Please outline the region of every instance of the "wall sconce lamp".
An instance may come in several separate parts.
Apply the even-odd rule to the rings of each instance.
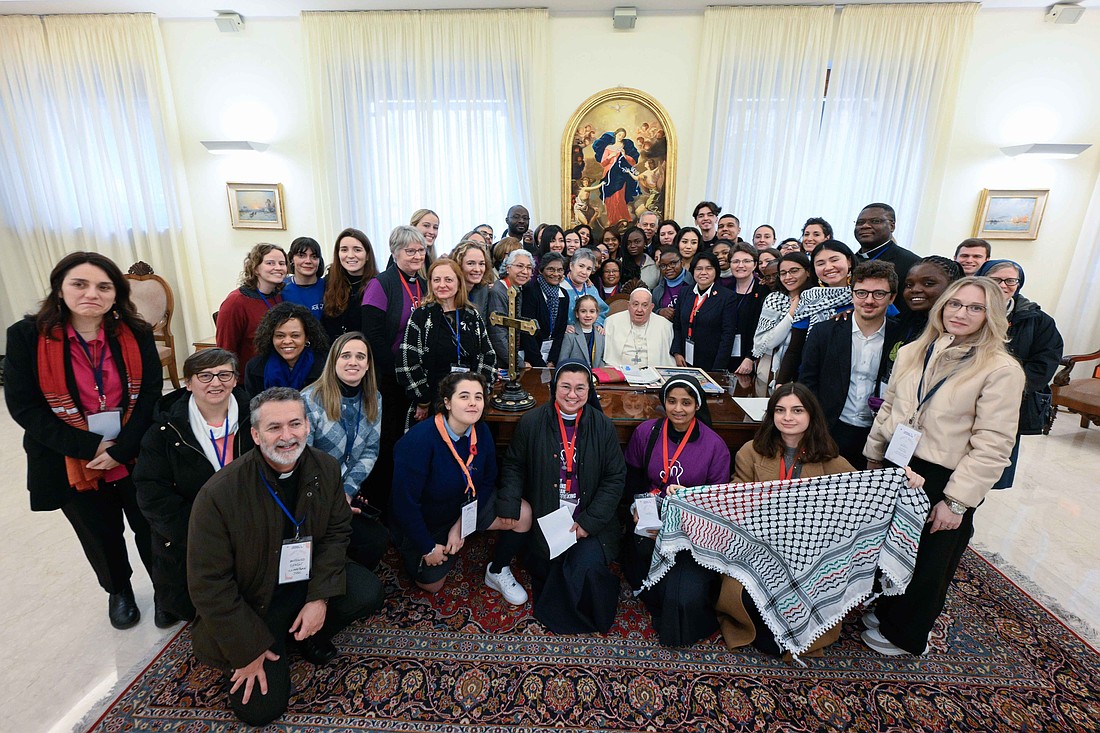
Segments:
[[[268,149],[269,144],[251,141],[200,141],[209,153],[214,154],[255,153],[259,153]]]
[[[1053,159],[1073,159],[1089,148],[1092,144],[1064,144],[1034,143],[1029,144],[1003,147],[999,149],[1007,156],[1014,157],[1023,155]]]

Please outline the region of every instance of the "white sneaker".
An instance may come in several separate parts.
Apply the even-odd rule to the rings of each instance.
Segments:
[[[882,634],[880,630],[870,628],[861,633],[862,642],[870,648],[882,654],[890,656],[899,656],[910,655],[911,653],[895,645],[891,642]]]
[[[877,630],[880,626],[880,621],[873,610],[864,614],[861,619],[863,626],[869,630]]]
[[[487,586],[499,592],[508,603],[515,606],[524,605],[528,600],[528,595],[524,588],[515,578],[510,567],[506,565],[499,573],[492,573],[487,565],[484,581]]]

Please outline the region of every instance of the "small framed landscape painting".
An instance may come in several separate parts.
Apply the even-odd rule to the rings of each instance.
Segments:
[[[976,218],[973,236],[986,239],[1009,239],[1032,240],[1036,239],[1049,193],[1049,189],[1019,190],[999,190],[983,189]]]
[[[262,229],[283,230],[287,228],[285,223],[282,185],[278,183],[270,184],[227,183],[227,192],[230,212],[231,226],[236,229]]]

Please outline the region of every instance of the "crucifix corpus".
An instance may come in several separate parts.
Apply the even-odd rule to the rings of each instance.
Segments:
[[[519,330],[534,336],[537,330],[537,321],[517,317],[516,308],[518,289],[513,286],[508,289],[508,311],[507,315],[496,312],[490,313],[490,324],[497,326],[504,326],[508,331],[508,359],[507,382],[502,392],[490,399],[491,407],[502,411],[517,412],[535,407],[536,401],[520,384],[516,358],[517,348],[517,337]]]

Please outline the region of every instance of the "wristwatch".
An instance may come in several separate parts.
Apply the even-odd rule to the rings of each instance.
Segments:
[[[945,496],[944,502],[952,513],[956,515],[964,515],[969,508],[965,505],[955,500]]]

